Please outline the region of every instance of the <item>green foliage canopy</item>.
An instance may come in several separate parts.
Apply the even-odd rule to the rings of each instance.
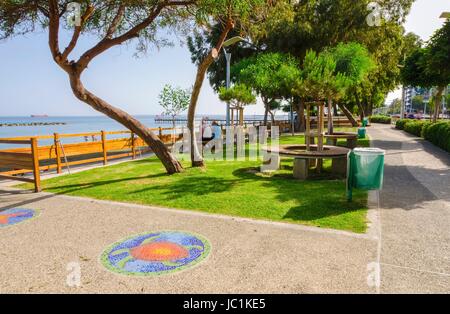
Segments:
[[[228,89],[224,87],[220,88],[219,95],[220,100],[231,103],[234,107],[242,108],[243,106],[256,103],[256,97],[253,93],[250,87],[243,84],[236,84]]]
[[[263,53],[249,58],[243,59],[232,67],[233,76],[237,82],[247,85],[257,92],[261,97],[269,102],[276,99],[289,98],[292,96],[292,88],[300,72],[297,61],[292,57],[286,54],[276,53]]]
[[[164,114],[174,117],[185,111],[189,107],[190,101],[190,96],[191,92],[190,89],[183,89],[179,87],[172,87],[170,84],[166,84],[159,95],[159,104],[164,110]]]
[[[426,56],[426,63],[425,72],[429,75],[427,76],[433,77],[434,85],[439,86],[445,86],[450,84],[450,20],[447,20],[442,28],[436,31],[428,43],[427,48],[425,52]]]
[[[298,95],[307,98],[311,98],[314,100],[333,99],[337,99],[343,96],[348,89],[355,86],[363,81],[367,75],[375,66],[365,47],[357,43],[350,43],[346,44],[340,44],[333,48],[328,49],[318,54],[313,51],[308,51],[303,62],[303,68],[295,90]]]

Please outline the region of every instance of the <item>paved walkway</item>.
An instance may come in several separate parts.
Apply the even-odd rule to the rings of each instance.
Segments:
[[[149,292],[226,293],[289,292],[295,293],[358,292],[450,292],[450,242],[449,155],[427,144],[385,126],[376,126],[368,130],[376,146],[387,149],[385,181],[385,188],[381,195],[381,209],[370,211],[371,229],[364,235],[289,224],[265,222],[186,211],[92,200],[44,193],[35,194],[0,187],[0,210],[13,207],[41,209],[39,218],[11,227],[0,229],[0,292]],[[153,230],[184,230],[201,234],[210,240],[212,248],[209,258],[192,269],[169,275],[147,278],[135,278],[115,274],[105,270],[99,262],[99,256],[106,246],[130,235]],[[65,283],[70,272],[66,266],[72,262],[80,263],[82,287],[72,288]],[[381,263],[381,289],[367,283],[374,270],[378,259]]]
[[[381,292],[387,292],[445,292],[450,293],[450,154],[421,139],[409,135],[401,131],[394,130],[388,125],[378,125],[369,129],[369,133],[373,141],[373,146],[387,149],[384,188],[380,194],[381,248]]]

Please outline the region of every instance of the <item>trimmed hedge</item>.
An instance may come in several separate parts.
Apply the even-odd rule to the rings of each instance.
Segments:
[[[404,125],[404,131],[405,131],[409,133],[420,137],[422,135],[422,131],[423,127],[431,123],[427,121],[413,120],[408,120]]]
[[[378,123],[387,124],[391,124],[391,117],[383,115],[372,115],[374,116],[370,116],[369,119],[371,123]]]
[[[400,119],[396,121],[396,123],[395,128],[401,130],[405,129],[404,128],[404,125],[408,122],[412,120],[410,119]]]
[[[409,119],[401,119],[396,122],[396,129],[403,130],[416,136],[420,136],[448,152],[450,152],[450,121],[432,123],[428,121]]]
[[[423,127],[422,134],[423,137],[435,145],[449,152],[450,152],[450,121],[448,122],[439,122],[433,124],[429,123]]]

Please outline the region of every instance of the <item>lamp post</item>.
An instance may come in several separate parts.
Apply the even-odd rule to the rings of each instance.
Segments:
[[[230,84],[231,84],[230,80],[230,76],[231,52],[227,52],[226,47],[228,47],[240,41],[244,40],[243,38],[239,36],[235,36],[225,41],[223,44],[226,61],[226,89],[230,88]],[[226,110],[226,126],[230,126],[230,105],[227,101]]]
[[[402,84],[402,95],[400,111],[400,119],[402,119],[404,118],[405,100],[406,92],[404,84]],[[402,68],[404,68],[404,64],[398,64],[397,67],[401,69]],[[406,57],[406,55],[404,55],[403,58],[403,63],[405,63]]]
[[[450,12],[442,12],[440,16],[438,17],[440,18],[448,20],[450,20]],[[442,104],[442,114],[445,115],[445,106],[447,105],[444,100],[444,102]],[[448,92],[448,87],[446,87],[446,91],[444,95],[446,95]],[[438,112],[438,118],[439,116],[439,110]],[[443,101],[441,98],[441,102]],[[439,107],[438,110],[440,109]]]

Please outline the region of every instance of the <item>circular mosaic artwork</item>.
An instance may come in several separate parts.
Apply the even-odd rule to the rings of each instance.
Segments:
[[[37,211],[32,209],[12,208],[14,209],[9,209],[2,211],[0,211],[0,228],[9,226],[17,224],[32,218],[36,216],[37,215]]]
[[[201,236],[185,232],[173,231],[163,231],[136,235],[113,244],[104,251],[101,257],[102,264],[112,271],[128,275],[140,275],[144,276],[165,274],[183,270],[196,264],[205,258],[209,254],[210,248],[209,242]]]

